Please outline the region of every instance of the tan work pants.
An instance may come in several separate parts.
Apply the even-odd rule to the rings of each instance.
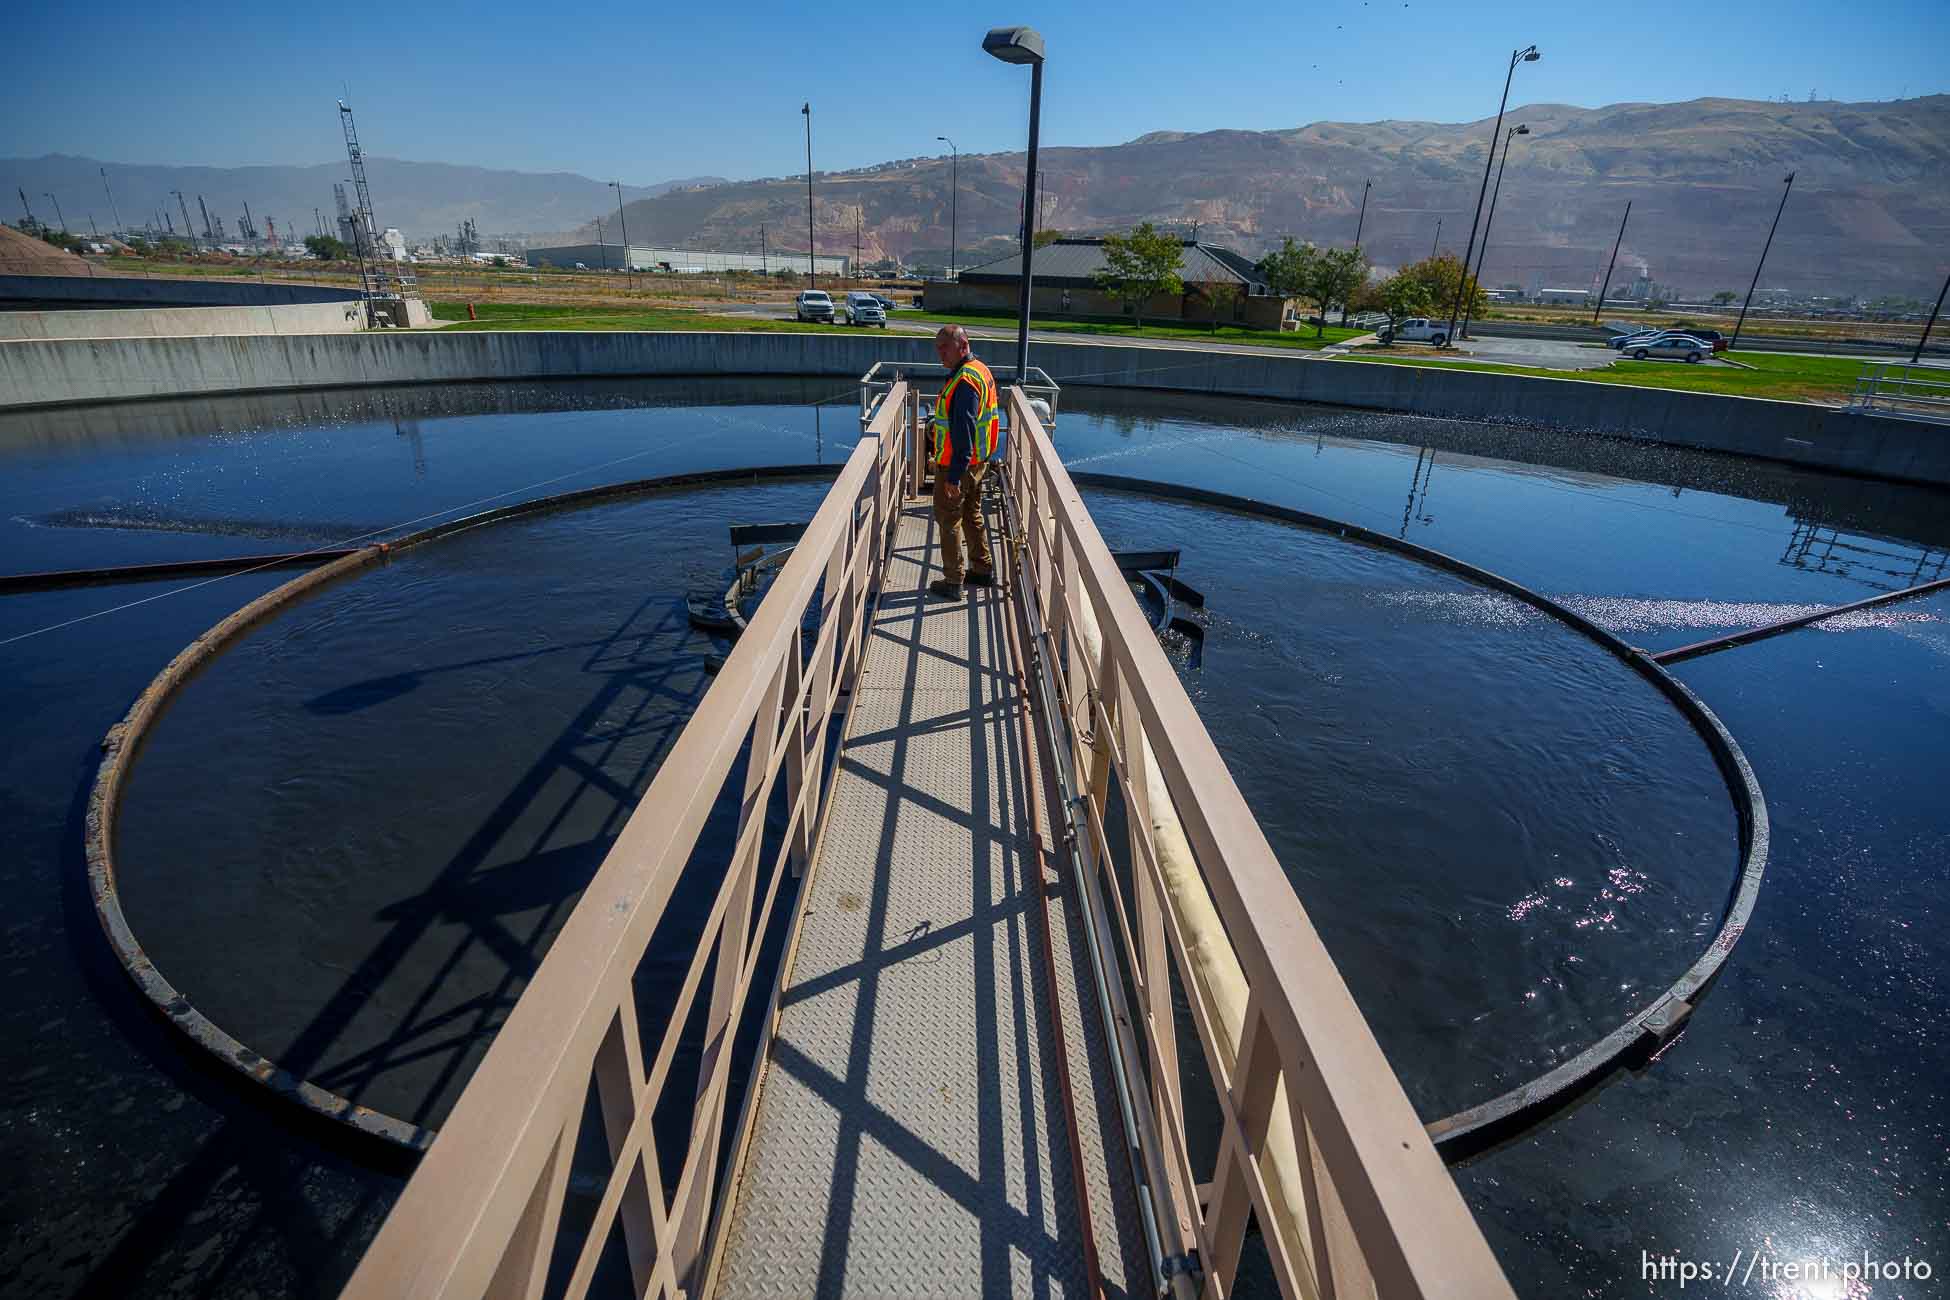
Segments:
[[[974,464],[967,469],[962,477],[958,504],[950,506],[945,495],[946,484],[937,467],[931,506],[941,534],[944,576],[950,583],[959,583],[964,579],[963,544],[965,536],[970,571],[990,575],[994,568],[990,547],[985,534],[981,508],[981,491],[987,464]]]

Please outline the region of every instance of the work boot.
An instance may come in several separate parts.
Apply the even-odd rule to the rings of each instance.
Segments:
[[[995,576],[993,572],[970,571],[965,576],[964,580],[968,585],[983,586],[992,586],[995,582]]]
[[[935,596],[946,600],[957,601],[961,600],[963,596],[963,589],[961,583],[955,582],[943,578],[931,581],[928,588],[929,592]]]

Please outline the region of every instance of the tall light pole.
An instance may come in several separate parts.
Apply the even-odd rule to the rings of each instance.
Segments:
[[[1934,307],[1924,323],[1924,327],[1911,359],[1911,365],[1919,363],[1936,317],[1941,310],[1946,294],[1950,294],[1950,276],[1946,276],[1945,282]]]
[[[1742,326],[1751,304],[1764,263],[1794,180],[1796,174],[1791,172],[1784,179],[1784,190],[1752,281],[1748,295],[1736,324],[1735,330],[1729,344],[1729,350],[1737,346]]]
[[[121,226],[117,209],[113,199],[106,175],[105,166],[99,169],[104,188],[105,195],[110,203],[113,222],[115,231],[119,231]]]
[[[951,149],[951,252],[950,279],[955,279],[957,274],[958,250],[957,233],[958,177],[958,150],[951,139],[944,135],[936,137],[938,141],[950,143]]]
[[[57,199],[52,192],[45,192],[56,211],[58,221],[64,234],[68,233],[64,217]]]
[[[607,247],[603,220],[600,216],[595,221],[598,237],[602,268],[606,272],[608,268]]]
[[[769,279],[769,255],[767,241],[767,226],[761,223],[761,252],[762,274]]]
[[[1496,156],[1495,138],[1502,133],[1501,122],[1506,109],[1509,92],[1515,68],[1520,62],[1537,61],[1541,56],[1535,44],[1512,52],[1506,75],[1506,82],[1492,134],[1482,182],[1462,265],[1462,271],[1452,308],[1445,345],[1453,346],[1456,336],[1456,326],[1469,280],[1468,270],[1474,254],[1476,235],[1488,187],[1491,166]]]
[[[808,231],[808,272],[810,288],[817,289],[814,234],[814,209],[811,132],[810,127],[810,107],[809,101],[802,104],[802,114],[805,118],[807,157]]]
[[[1357,254],[1360,250],[1365,219],[1365,213],[1369,192],[1372,187],[1372,180],[1364,182],[1364,188],[1359,217],[1357,223],[1357,231],[1354,243],[1354,249]]]
[[[623,196],[620,181],[613,180],[607,184],[617,192],[619,216],[623,245],[623,268],[627,276],[633,269],[631,261],[626,218],[624,211]]]
[[[1504,169],[1507,165],[1511,144],[1515,136],[1529,134],[1528,124],[1521,124],[1506,131],[1502,160],[1498,164],[1496,181],[1492,191],[1488,212],[1484,220],[1482,244],[1477,257],[1476,278],[1480,286],[1483,265],[1486,260],[1490,233]],[[1470,302],[1465,301],[1461,330],[1466,338],[1470,321]]]
[[[1033,256],[1037,206],[1037,171],[1041,96],[1045,50],[1043,38],[1034,28],[1021,26],[992,28],[983,38],[983,49],[999,60],[1011,64],[1029,64],[1032,70],[1025,186],[1016,382],[1019,386],[1027,380]]]
[[[1436,228],[1434,239],[1432,240],[1431,259],[1436,256],[1439,246],[1440,235],[1443,223],[1443,219],[1439,217]]]
[[[1619,230],[1597,302],[1594,308],[1593,325],[1598,323],[1615,265],[1632,206],[1632,202],[1628,201]]]

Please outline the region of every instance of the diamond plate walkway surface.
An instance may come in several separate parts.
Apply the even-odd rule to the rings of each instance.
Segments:
[[[1080,927],[1054,872],[1046,806],[1036,754],[1023,752],[1022,701],[1009,651],[1007,593],[972,586],[961,603],[929,598],[925,583],[940,574],[937,542],[926,503],[908,501],[873,619],[805,902],[805,921],[782,985],[779,1027],[770,1046],[715,1293],[721,1297],[1088,1296],[1092,1253],[1106,1295],[1145,1294],[1147,1269]],[[1055,989],[1044,956],[1046,886]],[[1062,1082],[1066,1066],[1076,1105],[1073,1117]]]

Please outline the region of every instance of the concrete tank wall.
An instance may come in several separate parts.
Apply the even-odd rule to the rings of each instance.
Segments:
[[[386,384],[667,375],[811,375],[851,381],[877,361],[933,362],[932,342],[924,336],[832,332],[700,333],[476,332],[0,342],[0,407],[96,402],[179,395]],[[1122,343],[1035,344],[1031,359],[1060,383],[1304,401],[1609,434],[1901,480],[1950,485],[1950,436],[1939,426],[1806,404],[1502,374],[1321,359],[1303,355],[1189,350]],[[994,364],[1013,360],[1010,342],[981,340],[976,351]]]
[[[192,278],[178,279],[102,275],[88,276],[42,276],[0,275],[0,303],[26,303],[49,309],[68,307],[252,306],[361,301],[362,295],[358,289],[334,286],[261,283],[237,279]]]
[[[24,339],[57,339],[346,333],[364,329],[364,307],[356,301],[243,307],[183,306],[100,310],[0,311],[0,341]]]

